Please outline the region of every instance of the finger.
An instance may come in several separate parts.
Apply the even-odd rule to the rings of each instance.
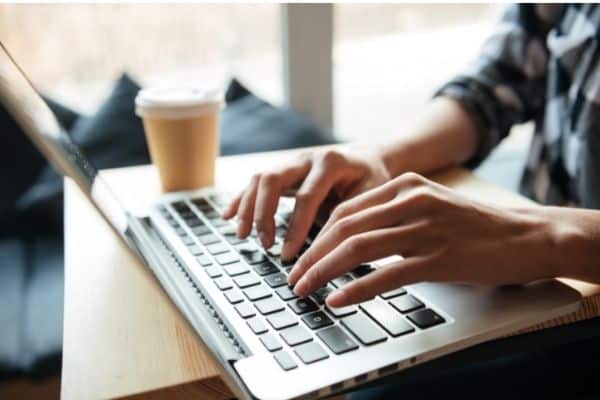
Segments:
[[[296,194],[296,201],[293,213],[288,229],[282,250],[282,260],[288,260],[297,254],[307,237],[309,230],[313,223],[319,207],[327,196],[334,184],[338,175],[338,171],[334,171],[324,168],[324,164],[314,165]]]
[[[288,281],[293,286],[301,276],[317,262],[342,243],[352,237],[365,232],[397,226],[412,224],[412,229],[426,228],[430,223],[429,216],[431,212],[432,201],[427,197],[429,192],[425,187],[407,190],[392,200],[357,212],[332,223],[326,232],[318,236],[307,251],[296,263],[289,276]]]
[[[419,225],[414,225],[382,229],[359,234],[348,239],[312,266],[308,268],[302,277],[297,282],[293,291],[300,296],[305,296],[337,277],[352,270],[362,263],[368,262],[393,255],[400,254],[413,254],[418,246],[418,237]]]
[[[289,275],[288,282],[293,286],[297,281],[308,269],[347,239],[358,234],[392,226],[398,223],[397,219],[398,213],[394,213],[391,209],[393,205],[389,203],[384,204],[369,208],[344,218],[336,223],[324,235],[319,235],[304,254],[298,259]]]
[[[326,300],[327,304],[332,307],[341,307],[362,302],[371,299],[377,295],[397,288],[403,286],[423,281],[432,281],[436,280],[434,270],[430,265],[430,260],[426,257],[411,257],[381,268],[369,274],[351,282],[330,294]]]
[[[251,181],[241,198],[237,213],[238,227],[238,235],[240,238],[244,238],[248,236],[252,229],[252,216],[254,208],[260,175],[257,174],[252,177]]]
[[[266,173],[261,176],[258,186],[256,201],[254,209],[254,220],[257,231],[263,247],[268,248],[274,244],[275,226],[274,215],[278,207],[279,199],[287,190],[296,186],[305,178],[310,169],[310,163],[308,160],[301,164],[286,168],[278,173]]]
[[[222,214],[222,218],[225,219],[229,219],[233,217],[237,213],[242,196],[244,192],[243,191],[234,197],[234,198],[229,204],[223,212]]]
[[[362,193],[355,197],[343,202],[336,207],[317,236],[318,238],[330,230],[331,226],[343,218],[370,207],[384,203],[391,200],[395,196],[395,192],[389,185],[385,184],[367,192]]]

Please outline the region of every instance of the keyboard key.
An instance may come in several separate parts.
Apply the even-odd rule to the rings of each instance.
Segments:
[[[193,246],[189,246],[188,249],[191,253],[193,255],[198,256],[203,254],[203,252],[201,248],[197,245],[191,245]]]
[[[183,237],[187,235],[186,231],[183,228],[179,227],[175,229],[175,233],[179,236]]]
[[[248,320],[247,319],[247,324],[254,333],[258,335],[264,333],[268,331],[268,329],[264,323],[259,319],[259,318],[255,317]]]
[[[222,242],[218,242],[207,246],[207,250],[211,255],[215,255],[225,253],[229,251],[229,247],[223,243]]]
[[[330,350],[336,354],[340,354],[357,349],[358,349],[359,345],[347,334],[338,326],[334,326],[322,330],[317,333],[317,335],[327,346]]]
[[[284,304],[279,300],[273,297],[268,297],[270,298],[263,299],[255,302],[254,304],[257,309],[260,313],[264,315],[273,313],[284,309]]]
[[[207,219],[211,220],[220,220],[220,214],[211,207],[211,209],[209,210],[203,210],[203,213]],[[212,223],[214,221],[211,221],[211,222]]]
[[[379,328],[364,315],[357,313],[341,320],[341,323],[362,343],[366,345],[374,344],[386,340],[387,338],[383,331]]]
[[[431,309],[422,309],[408,314],[408,318],[413,322],[420,328],[425,329],[432,326],[445,322],[444,318]]]
[[[220,242],[220,240],[216,235],[212,234],[206,234],[198,236],[198,240],[204,245],[209,245],[211,244]]]
[[[361,304],[360,307],[365,313],[381,326],[391,335],[395,337],[415,331],[414,328],[407,322],[404,319],[398,312],[387,303],[376,300],[372,300]]]
[[[181,211],[179,214],[180,215],[182,219],[186,220],[196,218],[196,216],[194,212],[188,209],[188,210]]]
[[[337,318],[341,318],[355,313],[357,312],[357,308],[354,306],[350,306],[340,307],[338,308],[334,307],[326,306],[327,311]]]
[[[312,240],[314,240],[317,236],[321,229],[321,228],[318,224],[314,223],[309,230],[308,237]]]
[[[198,197],[200,198],[193,199],[192,202],[195,205],[199,208],[201,209],[204,207],[211,207],[207,200],[203,197]]]
[[[220,254],[215,257],[216,261],[221,265],[225,265],[234,263],[239,261],[240,260],[238,256],[234,253],[233,252],[230,252],[226,253]]]
[[[172,203],[172,207],[178,212],[184,211],[185,210],[189,210],[189,208],[185,202],[183,201],[177,201],[179,202]]]
[[[192,228],[198,226],[203,225],[203,223],[198,217],[194,215],[194,216],[185,220],[186,224],[190,227]]]
[[[260,336],[259,338],[265,347],[271,352],[279,350],[283,347],[282,346],[280,342],[275,335],[274,335],[270,333],[266,333],[266,334]]]
[[[245,239],[241,239],[237,237],[237,227],[232,224],[228,224],[219,228],[218,229],[219,233],[221,233],[230,244],[234,245],[242,243],[246,241]]]
[[[353,275],[358,278],[362,277],[367,275],[375,270],[370,264],[361,264],[356,268],[352,271]]]
[[[205,269],[206,272],[209,277],[214,279],[219,277],[222,276],[222,272],[219,266],[213,265],[215,266],[210,266]]]
[[[244,299],[240,291],[239,291],[235,289],[230,289],[232,290],[228,290],[225,292],[225,296],[230,303],[232,304],[236,304],[242,302]]]
[[[306,328],[301,325],[298,325],[285,329],[280,332],[280,335],[285,342],[290,346],[294,346],[311,341],[312,340],[312,336]]]
[[[297,314],[301,314],[318,310],[317,305],[313,301],[308,298],[300,298],[288,303],[288,304],[293,311]]]
[[[200,236],[204,235],[209,234],[212,232],[210,228],[208,226],[204,225],[200,225],[193,228],[192,231],[196,236]]]
[[[424,307],[423,303],[413,296],[411,295],[406,295],[399,297],[395,298],[390,301],[390,304],[400,312],[405,313]]]
[[[280,257],[282,250],[283,244],[281,243],[277,243],[267,250],[267,252],[268,254],[273,257]]]
[[[271,315],[266,318],[269,323],[273,328],[277,330],[292,326],[298,323],[297,319],[288,311],[282,311]]]
[[[281,227],[277,227],[275,231],[275,236],[282,239],[286,237],[285,236],[287,232],[287,227],[283,226],[279,226]]]
[[[276,291],[277,294],[282,300],[287,301],[299,297],[295,295],[291,287],[288,284],[288,286],[277,288]]]
[[[249,252],[241,253],[242,257],[251,265],[263,263],[263,262],[268,261],[266,257],[262,252],[258,251],[253,251],[255,252]]]
[[[247,265],[241,262],[237,262],[229,264],[228,264],[223,267],[226,273],[230,276],[235,276],[248,272],[249,270]]]
[[[298,367],[296,363],[288,353],[284,351],[280,351],[276,353],[275,352],[274,357],[275,359],[283,370],[287,371],[291,370]]]
[[[271,291],[261,284],[256,286],[251,287],[244,290],[243,291],[246,296],[250,301],[254,301],[269,297],[272,295]]]
[[[212,265],[212,261],[211,260],[208,256],[204,255],[203,255],[195,257],[197,261],[201,266],[206,267]]]
[[[232,288],[233,286],[231,279],[227,277],[223,276],[214,280],[216,286],[221,290],[226,290]]]
[[[349,283],[354,279],[349,275],[345,274],[346,275],[342,275],[332,280],[332,283],[335,287],[340,288]]]
[[[282,286],[287,285],[287,277],[285,274],[281,273],[276,273],[278,274],[273,274],[269,275],[264,278],[265,282],[271,287],[274,288]]]
[[[327,358],[329,357],[321,345],[313,341],[296,347],[294,351],[299,358],[306,364],[310,364]]]
[[[247,274],[240,275],[233,278],[234,281],[238,287],[243,289],[252,286],[257,285],[260,283],[260,279],[253,274],[251,273],[245,273]]]
[[[245,302],[239,304],[234,307],[238,313],[242,318],[249,318],[255,316],[256,314],[254,309],[250,303]]]
[[[311,296],[315,301],[317,304],[321,305],[325,304],[326,299],[329,294],[335,290],[330,286],[326,286],[316,290]]]
[[[228,224],[228,225],[221,227],[218,229],[219,233],[220,233],[225,236],[237,236],[237,227],[231,224]]]
[[[228,226],[229,224],[228,222],[220,218],[220,216],[217,218],[211,219],[210,221],[212,225],[216,228],[220,228]]]
[[[392,298],[400,296],[406,294],[406,290],[403,288],[398,288],[384,293],[380,295],[380,297],[387,300]]]
[[[237,235],[228,236],[225,236],[225,240],[232,245],[236,245],[241,244],[246,242],[246,239],[242,239],[238,237],[237,238]]]
[[[184,236],[186,237],[182,237],[182,240],[185,245],[190,246],[195,245],[196,242],[189,236]]]
[[[254,266],[255,271],[260,275],[263,276],[279,272],[279,270],[271,261],[267,261],[265,262]]]
[[[321,311],[316,312],[312,313],[305,316],[301,319],[312,329],[318,329],[333,324],[333,322],[326,314]]]

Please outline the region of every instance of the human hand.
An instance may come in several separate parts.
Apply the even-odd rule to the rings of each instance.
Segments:
[[[400,261],[381,268],[340,288],[326,299],[330,306],[339,307],[364,301],[376,295],[405,285],[422,281],[460,282],[495,285],[524,283],[558,275],[555,262],[557,224],[544,213],[544,206],[518,210],[500,209],[472,201],[443,186],[412,173],[407,173],[379,187],[355,197],[339,205],[308,250],[299,258],[289,276],[289,281],[297,295],[305,296],[338,276],[350,271],[360,264],[397,254],[405,257]]]
[[[358,194],[389,181],[389,175],[382,161],[374,154],[360,154],[328,149],[305,153],[293,160],[283,167],[255,175],[246,189],[233,200],[223,213],[223,218],[229,219],[236,215],[239,221],[238,234],[241,238],[248,236],[252,229],[253,221],[263,247],[268,248],[274,244],[275,224],[274,217],[280,197],[295,190],[296,203],[282,251],[282,259],[287,260],[295,256],[303,244],[320,207],[326,199],[332,195],[340,201],[349,199]]]

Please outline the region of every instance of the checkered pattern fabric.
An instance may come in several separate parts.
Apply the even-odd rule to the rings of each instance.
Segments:
[[[487,41],[477,59],[461,74],[442,87],[436,95],[457,99],[473,117],[478,127],[480,138],[477,154],[470,162],[474,165],[484,159],[498,142],[504,138],[514,124],[530,121],[535,122],[535,131],[521,185],[522,193],[542,203],[563,205],[574,204],[589,208],[600,208],[600,52],[598,43],[600,36],[600,6],[596,4],[530,4],[509,6],[495,32]]]

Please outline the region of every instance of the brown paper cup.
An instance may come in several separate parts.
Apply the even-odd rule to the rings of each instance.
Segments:
[[[220,92],[195,89],[142,89],[136,98],[136,112],[142,119],[151,157],[158,170],[163,190],[166,192],[190,190],[214,185],[215,165],[219,149],[219,112],[222,102]]]

